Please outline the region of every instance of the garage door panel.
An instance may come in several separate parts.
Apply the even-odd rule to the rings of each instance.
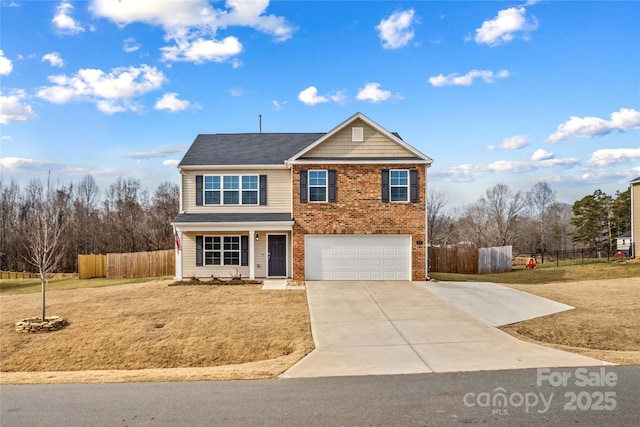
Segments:
[[[307,280],[410,280],[410,258],[411,236],[407,235],[308,235],[305,239],[305,267]]]

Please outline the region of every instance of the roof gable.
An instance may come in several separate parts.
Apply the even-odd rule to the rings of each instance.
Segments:
[[[294,162],[306,159],[356,159],[360,160],[367,159],[394,159],[416,160],[430,164],[433,160],[402,140],[399,135],[388,131],[361,113],[357,113],[290,158],[288,162]],[[352,127],[364,127],[364,140],[360,142],[352,142],[351,131]]]

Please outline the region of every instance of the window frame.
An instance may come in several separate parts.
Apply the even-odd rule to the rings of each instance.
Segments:
[[[240,267],[242,264],[242,240],[240,235],[203,235],[202,249],[203,253],[202,264],[204,266],[213,266],[217,267],[232,266]],[[226,264],[227,254],[233,254],[237,254],[237,264]],[[237,239],[237,242],[229,242],[229,244],[233,245],[237,244],[237,249],[225,249],[226,242],[224,241],[227,239]],[[214,262],[208,263],[209,260],[207,256],[208,252],[212,254],[210,258],[213,262],[216,260],[215,254],[218,254],[219,265]],[[219,249],[215,249],[215,239],[219,239]],[[208,240],[210,241],[213,249],[207,249]]]
[[[410,194],[410,190],[411,182],[410,173],[408,169],[389,169],[389,202],[394,203],[409,203],[411,199]],[[394,172],[404,172],[406,175],[406,184],[393,184],[393,176],[392,178]],[[404,200],[393,200],[393,188],[405,188],[406,192],[406,196]]]
[[[260,206],[260,174],[211,174],[209,175],[203,175],[202,194],[203,206]],[[225,188],[225,178],[236,177],[238,178],[237,186],[238,188]],[[238,203],[225,203],[225,193],[236,193],[238,201]],[[207,178],[218,178],[218,188],[207,188]],[[254,193],[255,203],[243,203],[244,200],[243,195],[250,192]],[[208,203],[207,193],[218,193],[218,199],[219,203]],[[244,177],[248,178],[253,177],[255,181],[251,186],[256,188],[244,188]],[[233,183],[229,183],[231,187],[233,186]],[[213,185],[215,186],[215,181]]]
[[[320,169],[316,170],[307,170],[307,199],[309,203],[327,203],[329,200],[329,175],[328,170],[324,169]],[[311,188],[324,188],[324,196],[325,194],[324,200],[312,200],[311,195]],[[324,185],[316,185],[318,184],[312,185],[311,182],[311,174],[320,172],[324,173]]]

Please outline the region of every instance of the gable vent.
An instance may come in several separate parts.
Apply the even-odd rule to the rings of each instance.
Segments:
[[[352,141],[355,142],[363,142],[364,140],[364,128],[362,127],[352,127]]]

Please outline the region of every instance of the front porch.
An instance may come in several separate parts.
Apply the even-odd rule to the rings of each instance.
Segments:
[[[293,223],[289,214],[254,214],[250,216],[246,214],[181,214],[173,224],[180,243],[180,250],[176,250],[176,280],[194,277],[203,279],[212,277],[227,278],[240,276],[249,279],[264,278],[290,278],[292,274],[292,229]]]

